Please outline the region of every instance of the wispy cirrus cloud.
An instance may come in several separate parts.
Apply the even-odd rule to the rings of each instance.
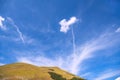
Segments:
[[[105,80],[118,75],[120,74],[120,70],[107,70],[102,73],[97,77],[92,80]],[[120,78],[116,79],[114,80],[120,80],[118,79]]]
[[[120,27],[118,28],[117,28],[115,32],[120,32]]]
[[[47,58],[43,56],[35,56],[33,57],[30,56],[26,57],[17,57],[18,62],[24,62],[36,65],[41,66],[57,66],[62,67],[63,60],[61,60],[63,59],[59,57],[54,60],[52,59]]]
[[[6,23],[10,23],[16,30],[19,35],[19,36],[23,43],[25,43],[24,36],[17,25],[15,23],[12,19],[13,18],[8,17],[6,18],[2,18],[4,17],[0,16],[0,28],[3,30],[7,30],[7,26],[3,24],[3,22]]]
[[[77,46],[76,54],[71,54],[71,57],[68,58],[71,58],[67,60],[72,60],[68,62],[72,63],[69,65],[72,65],[69,71],[73,73],[78,74],[82,69],[80,66],[84,61],[93,57],[95,57],[95,52],[102,50],[108,49],[113,46],[117,44],[120,44],[118,37],[120,37],[120,35],[117,35],[113,32],[107,32],[100,35],[100,36],[89,41],[88,41],[82,45],[81,46]]]
[[[117,44],[120,44],[118,37],[120,37],[120,35],[117,35],[113,32],[107,32],[100,35],[100,36],[86,42],[83,45],[77,46],[76,53],[75,55],[72,51],[68,56],[54,56],[57,58],[55,59],[48,58],[44,56],[41,56],[37,57],[39,56],[31,57],[33,56],[28,57],[28,56],[17,57],[17,59],[18,61],[27,62],[41,66],[41,65],[44,66],[48,65],[51,66],[57,66],[70,72],[76,74],[80,73],[83,70],[80,65],[81,65],[85,62],[84,61],[89,59],[95,57],[95,53],[100,50],[103,50],[108,49],[113,46]]]
[[[23,43],[25,43],[25,41],[22,33],[19,28],[12,19],[13,18],[7,17],[7,20],[11,23],[14,28],[16,28],[17,33],[18,31],[19,36]]]
[[[4,19],[1,15],[0,18],[0,27],[2,30],[6,30],[6,28],[3,24],[4,20],[5,22],[5,17]]]
[[[4,63],[0,63],[0,66],[5,65]]]
[[[71,17],[68,21],[65,19],[61,20],[59,23],[61,26],[60,31],[66,33],[67,33],[67,32],[72,24],[76,23],[78,20],[76,17]]]
[[[120,80],[120,77],[119,77],[114,80]]]

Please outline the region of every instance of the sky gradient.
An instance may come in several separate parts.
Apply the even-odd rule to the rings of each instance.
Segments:
[[[40,66],[57,66],[63,69],[75,74],[88,80],[120,80],[120,0],[58,0],[20,0],[0,0],[0,65],[8,64],[16,62],[25,62]]]

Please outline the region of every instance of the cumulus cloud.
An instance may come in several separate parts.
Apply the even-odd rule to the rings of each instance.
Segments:
[[[59,23],[61,26],[60,31],[66,33],[67,33],[67,32],[72,24],[76,23],[78,20],[76,17],[71,17],[68,21],[65,19],[61,20]]]
[[[120,27],[118,28],[117,29],[115,32],[120,32]]]
[[[117,71],[111,70],[107,70],[109,71],[106,71],[102,73],[97,77],[92,80],[105,80],[109,78],[113,77],[120,74],[120,70],[115,70]],[[116,80],[120,80],[119,77],[118,79],[114,79]]]
[[[120,77],[119,77],[114,80],[120,80]]]
[[[18,31],[19,36],[23,43],[25,43],[25,41],[22,33],[19,28],[14,22],[12,19],[13,18],[7,17],[7,20],[11,23],[14,28],[16,28],[17,33]]]
[[[0,28],[4,30],[6,30],[6,28],[3,24],[3,21],[5,21],[5,17],[4,19],[1,15],[0,18]]]

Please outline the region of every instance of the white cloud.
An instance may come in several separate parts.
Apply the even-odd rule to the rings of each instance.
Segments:
[[[120,32],[120,27],[118,28],[117,29],[115,32]]]
[[[5,17],[4,19],[1,15],[0,18],[0,28],[4,30],[6,30],[6,28],[3,24],[3,21],[5,21]]]
[[[75,55],[72,51],[71,54],[69,56],[65,56],[61,57],[62,56],[56,56],[56,59],[46,58],[48,57],[42,56],[38,56],[30,57],[26,56],[18,57],[17,60],[19,61],[26,62],[38,65],[45,66],[57,66],[72,73],[77,74],[83,70],[80,65],[82,65],[84,61],[90,58],[95,57],[96,53],[95,55],[94,53],[100,50],[102,50],[110,48],[112,46],[114,46],[117,42],[117,44],[120,43],[118,37],[120,37],[120,35],[118,36],[117,34],[117,37],[114,33],[109,32],[105,33],[102,34],[98,37],[87,42],[80,46],[77,46],[76,53]]]
[[[101,50],[106,49],[114,45],[118,42],[119,42],[119,41],[114,34],[109,33],[105,33],[101,35],[98,38],[94,39],[93,39],[78,47],[76,51],[76,54],[73,53],[67,56],[62,57],[58,56],[56,56],[56,59],[47,58],[44,56],[38,56],[30,57],[26,56],[22,57],[18,57],[17,60],[20,62],[27,62],[33,64],[39,65],[42,66],[57,66],[70,72],[76,74],[77,74],[84,68],[81,68],[82,63],[86,60],[95,56],[94,53],[95,52]],[[107,76],[111,74],[106,74],[108,75],[104,75]]]
[[[11,22],[9,23],[11,23],[14,28],[15,26],[17,33],[18,31],[19,36],[23,43],[25,43],[24,37],[22,33],[19,28],[10,17],[7,17],[7,20]]]
[[[19,57],[17,58],[18,62],[24,62],[36,65],[41,66],[56,66],[61,67],[61,65],[63,62],[64,61],[60,58],[58,58],[54,60],[41,56],[36,56],[38,57]]]
[[[80,65],[82,65],[82,63],[86,60],[95,56],[95,54],[94,53],[100,50],[103,50],[109,48],[114,45],[118,42],[119,42],[119,41],[114,34],[109,33],[105,33],[103,34],[97,38],[89,41],[79,47],[77,47],[76,54],[72,54],[70,58],[69,56],[70,59],[67,59],[72,61],[69,61],[72,66],[71,65],[69,69],[71,69],[69,71],[73,73],[78,74],[80,70],[81,72],[82,68],[80,68]]]
[[[60,31],[66,33],[68,32],[66,31],[68,31],[70,26],[78,21],[79,20],[75,17],[71,17],[68,21],[65,19],[61,20],[59,23],[61,26]]]
[[[120,77],[119,77],[114,80],[120,80]]]
[[[6,64],[0,63],[0,67],[1,66]]]
[[[113,70],[108,70],[104,72],[97,77],[92,80],[105,80],[109,78],[113,77],[120,74],[120,70],[115,70],[117,71]],[[118,78],[118,80],[119,80],[119,79]]]
[[[85,73],[79,76],[84,77],[88,77],[88,75],[90,80],[90,76],[93,74],[90,72],[86,72],[88,73]]]

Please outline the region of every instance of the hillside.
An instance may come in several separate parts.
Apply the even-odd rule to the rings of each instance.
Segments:
[[[40,67],[29,64],[23,63],[13,63],[15,64],[10,64],[2,66],[0,66],[0,80],[85,80],[83,79],[78,77],[72,74],[60,69],[61,68],[55,67]]]

